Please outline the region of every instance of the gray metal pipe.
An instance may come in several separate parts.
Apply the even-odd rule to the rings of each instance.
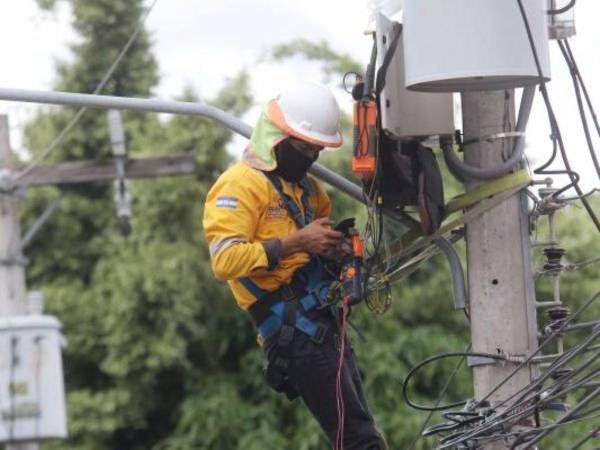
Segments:
[[[0,88],[0,100],[4,100],[39,103],[107,109],[132,110],[160,113],[197,115],[210,118],[241,135],[249,138],[252,132],[252,127],[242,121],[219,109],[211,106],[192,102],[171,101],[101,95],[72,93]]]
[[[434,241],[435,245],[445,254],[449,263],[451,271],[451,276],[453,288],[455,309],[465,309],[467,302],[467,295],[463,269],[458,255],[451,242],[446,239],[442,238]]]
[[[4,100],[73,106],[99,108],[103,109],[132,110],[160,113],[195,115],[206,117],[214,120],[229,129],[247,138],[251,136],[253,128],[241,120],[215,107],[194,102],[170,101],[161,100],[74,93],[41,91],[17,89],[0,88],[0,100]],[[322,165],[314,164],[309,171],[316,177],[345,193],[359,202],[364,203],[362,188]]]
[[[515,167],[522,159],[525,146],[525,140],[524,136],[519,136],[515,138],[515,142],[512,153],[508,160],[494,167],[486,168],[481,168],[470,166],[459,159],[456,155],[453,148],[451,140],[440,143],[446,163],[452,174],[462,181],[466,178],[485,180],[494,179],[507,173]],[[526,128],[532,106],[535,93],[535,86],[526,86],[523,91],[516,128],[516,132],[524,132]]]

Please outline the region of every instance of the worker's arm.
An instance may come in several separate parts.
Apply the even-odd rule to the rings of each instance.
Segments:
[[[320,184],[315,180],[310,177],[310,182],[315,190],[315,220],[310,224],[301,230],[291,235],[281,239],[282,247],[282,257],[300,251],[327,256],[331,255],[332,251],[338,246],[342,237],[342,234],[331,229],[332,224],[329,218],[331,211],[331,202],[327,194]]]
[[[268,253],[276,252],[280,241],[255,242],[254,237],[258,225],[258,221],[268,198],[268,192],[265,186],[253,179],[244,177],[243,179],[232,180],[230,179],[218,180],[208,194],[205,206],[203,224],[209,247],[213,272],[218,279],[229,280],[250,275],[255,270],[261,268],[269,268],[278,262],[269,257]]]
[[[328,255],[337,248],[343,235],[339,232],[331,229],[331,221],[326,217],[317,219],[307,226],[297,232],[285,237],[281,239],[281,253],[283,257],[296,252],[303,251],[313,254]]]

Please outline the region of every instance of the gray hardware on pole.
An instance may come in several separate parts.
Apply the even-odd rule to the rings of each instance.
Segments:
[[[111,139],[111,143],[114,156],[126,156],[125,141],[125,135],[121,116],[120,111],[116,110],[109,110],[107,113],[108,127]]]
[[[117,177],[114,182],[115,194],[115,201],[117,209],[117,215],[120,225],[121,231],[123,235],[129,235],[131,231],[130,219],[132,214],[131,207],[131,203],[132,199],[125,171],[127,159],[125,143],[125,133],[120,111],[116,110],[109,110],[107,114],[108,125],[117,173]]]
[[[460,161],[454,152],[451,140],[446,140],[441,143],[444,157],[450,171],[460,179],[475,179],[484,180],[496,178],[507,173],[518,165],[521,161],[523,156],[525,145],[525,138],[524,134],[531,110],[535,93],[535,86],[527,86],[523,90],[516,129],[516,131],[511,133],[494,133],[488,137],[495,137],[502,136],[505,138],[510,137],[515,138],[515,142],[513,146],[513,151],[508,160],[486,168],[474,167],[464,162]],[[479,143],[482,139],[478,138],[474,138],[465,142],[474,143]]]

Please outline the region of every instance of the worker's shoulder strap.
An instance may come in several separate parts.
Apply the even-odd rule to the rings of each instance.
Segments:
[[[312,221],[313,212],[310,206],[309,201],[312,190],[308,177],[304,177],[300,184],[303,192],[301,198],[304,210],[304,216],[294,200],[284,192],[282,185],[278,177],[273,173],[261,171],[277,192],[299,228],[302,228]],[[241,277],[237,280],[257,299],[264,297],[267,293],[253,282],[249,277]]]
[[[312,222],[313,216],[313,211],[310,205],[309,201],[313,191],[313,187],[306,176],[301,180],[299,184],[302,190],[301,200],[304,211],[304,215],[294,200],[294,199],[284,192],[283,187],[278,176],[271,172],[262,172],[278,193],[286,208],[292,216],[295,222],[300,229]]]

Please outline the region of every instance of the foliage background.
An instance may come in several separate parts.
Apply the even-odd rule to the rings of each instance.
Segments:
[[[110,184],[91,184],[31,190],[21,205],[25,230],[54,198],[65,193],[58,213],[46,224],[29,249],[28,286],[44,290],[48,312],[61,318],[68,343],[64,356],[67,387],[70,437],[67,441],[44,444],[44,449],[98,450],[119,449],[181,450],[186,449],[288,449],[313,450],[328,447],[318,428],[298,402],[291,403],[267,389],[261,378],[262,355],[256,346],[250,320],[236,308],[227,287],[213,279],[201,224],[203,200],[209,187],[232,160],[225,147],[232,133],[206,120],[180,116],[159,120],[154,114],[124,113],[129,154],[135,157],[189,152],[199,164],[194,177],[133,181],[133,233],[127,238],[120,236]],[[425,416],[405,406],[400,396],[400,382],[409,369],[420,360],[439,352],[463,350],[470,338],[465,318],[453,312],[449,274],[442,257],[436,257],[403,283],[394,287],[394,305],[385,316],[375,316],[363,309],[354,313],[355,320],[367,337],[367,342],[354,341],[372,410],[392,449],[408,448]],[[91,93],[130,35],[143,11],[142,0],[61,0],[72,3],[75,29],[82,38],[72,46],[74,62],[57,64],[57,90]],[[158,70],[149,35],[143,31],[102,93],[112,95],[149,97],[158,81]],[[89,111],[46,162],[108,157],[111,153],[104,111]],[[275,46],[266,57],[284,64],[290,58],[306,58],[320,65],[331,86],[338,85],[344,72],[361,69],[362,64],[334,51],[325,42],[313,43],[301,40]],[[600,240],[581,209],[572,208],[559,216],[559,236],[572,261],[589,260],[600,252]],[[26,129],[26,144],[35,154],[54,138],[76,112],[69,108],[48,108],[39,113]],[[214,98],[200,99],[239,116],[253,104],[247,73],[241,72],[232,76]],[[562,295],[573,309],[600,288],[594,266],[566,275]],[[425,369],[413,384],[413,396],[420,403],[432,403],[455,365],[452,361]],[[365,218],[361,207],[333,191],[334,220],[354,215]],[[323,156],[323,163],[348,176],[350,150],[347,143],[343,151]],[[450,400],[470,397],[470,373],[463,369],[447,395]],[[560,449],[586,427],[574,427],[568,432],[558,434],[545,448]],[[538,294],[541,299],[551,295],[550,286],[541,282]],[[415,449],[433,448],[434,440],[421,439]],[[58,0],[39,0],[40,8],[52,9]],[[199,97],[187,88],[180,99],[193,101]],[[350,136],[350,119],[344,116],[345,136]],[[598,317],[598,305],[587,316]]]

